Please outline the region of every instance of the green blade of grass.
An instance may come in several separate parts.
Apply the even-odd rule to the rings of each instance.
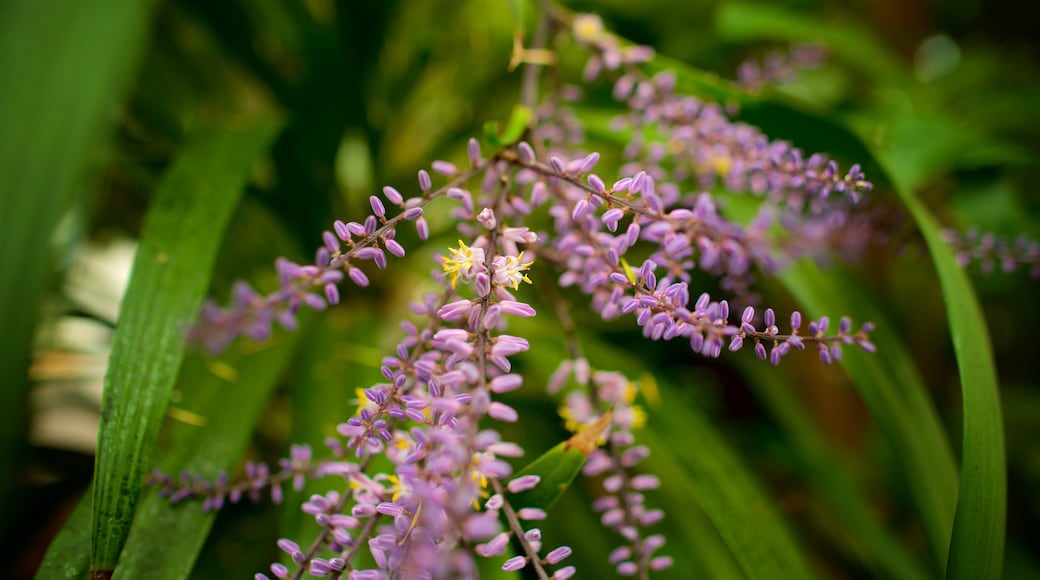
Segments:
[[[243,130],[206,132],[190,141],[162,181],[145,224],[130,283],[124,299],[105,382],[93,492],[91,570],[98,577],[108,577],[116,565],[131,524],[143,478],[184,352],[184,330],[197,314],[225,228],[255,162],[268,147],[282,123],[265,120]]]
[[[665,399],[671,402],[655,410],[652,423],[655,429],[640,433],[640,437],[655,449],[668,447],[686,472],[686,476],[695,492],[695,499],[718,530],[744,574],[751,579],[793,579],[813,577],[803,555],[772,501],[722,437],[692,403],[683,403],[683,393],[672,388]]]
[[[1000,578],[1003,565],[1006,515],[1007,478],[1003,426],[996,371],[987,328],[977,298],[963,269],[957,264],[952,251],[942,238],[938,224],[905,183],[898,182],[895,188],[923,235],[936,268],[944,297],[952,342],[957,360],[962,392],[963,422],[960,486],[945,577],[954,579]]]
[[[0,321],[4,331],[0,344],[0,456],[0,511],[11,516],[21,505],[10,499],[25,439],[27,377],[35,322],[53,270],[55,251],[51,244],[59,221],[67,213],[81,185],[85,170],[103,139],[114,108],[122,101],[128,78],[138,62],[150,19],[152,1],[126,0],[96,4],[76,1],[38,2],[34,0],[10,0],[0,5],[0,60],[4,89],[0,91],[0,116],[3,126],[0,136],[0,260]]]

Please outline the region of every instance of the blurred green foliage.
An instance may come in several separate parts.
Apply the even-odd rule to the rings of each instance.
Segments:
[[[309,256],[332,218],[362,215],[369,195],[386,183],[405,189],[432,159],[461,160],[466,137],[481,135],[485,122],[507,120],[519,99],[520,73],[508,70],[515,17],[507,1],[170,0],[116,3],[92,10],[77,2],[9,2],[0,7],[0,114],[5,121],[0,143],[0,285],[5,335],[0,370],[4,383],[0,474],[6,554],[19,575],[33,575],[47,545],[90,479],[90,471],[65,452],[29,443],[26,420],[30,336],[62,315],[85,315],[62,290],[79,247],[120,236],[138,237],[158,184],[192,138],[205,131],[240,127],[277,115],[288,120],[265,160],[256,166],[213,270],[212,294],[225,297],[234,278],[245,277],[270,290],[275,256]],[[695,70],[731,79],[740,61],[795,42],[822,42],[830,55],[822,66],[765,93],[762,106],[746,105],[743,118],[808,149],[824,149],[855,163],[865,151],[882,151],[893,180],[913,188],[933,215],[946,225],[1040,238],[1040,199],[1034,182],[1040,168],[1040,52],[1031,27],[1040,9],[1011,2],[835,2],[800,0],[772,3],[603,0],[566,4],[601,14],[609,28]],[[941,568],[919,505],[928,483],[905,480],[900,449],[874,406],[839,369],[822,368],[811,355],[787,360],[780,375],[747,367],[744,360],[705,361],[680,344],[646,343],[628,323],[604,323],[581,309],[581,296],[565,295],[577,308],[583,346],[594,366],[656,375],[661,397],[645,399],[652,456],[646,466],[667,481],[647,502],[665,506],[668,516],[659,527],[677,564],[662,577],[739,577],[785,569],[827,578],[935,577]],[[160,444],[165,468],[235,468],[241,454],[271,460],[284,454],[290,442],[320,443],[352,409],[354,390],[377,379],[379,359],[397,341],[401,306],[428,285],[431,249],[453,242],[450,216],[432,211],[433,240],[295,335],[275,338],[277,357],[248,363],[248,344],[219,362],[238,370],[244,395],[221,390],[208,360],[190,357],[182,370],[174,406],[203,414],[208,432],[169,418]],[[1033,362],[1033,329],[1040,325],[1036,282],[1019,273],[972,277],[990,330],[1003,401],[1008,463],[1008,539],[1004,578],[1037,577],[1035,526],[1040,525],[1040,390]],[[955,457],[961,454],[961,390],[940,286],[917,231],[905,225],[891,230],[897,243],[842,272],[844,284],[863,289],[915,365]],[[295,506],[235,506],[213,517],[171,511],[146,492],[139,517],[167,509],[146,525],[185,526],[202,534],[185,542],[176,574],[201,578],[246,577],[276,558],[273,539],[307,529]],[[545,531],[547,545],[570,543],[582,576],[600,577],[608,550],[618,544],[587,509],[593,486],[579,480],[555,509],[560,515]],[[525,446],[531,459],[565,437],[554,400],[535,388],[514,394],[516,406],[528,422],[503,434]],[[523,329],[537,347],[520,360],[531,386],[543,385],[563,352],[560,329],[541,318]],[[763,498],[767,509],[740,516],[767,528],[744,532],[723,514],[729,490],[710,487],[729,472],[738,497]],[[590,138],[608,153],[619,148],[606,127],[611,100],[604,90],[589,93]],[[808,295],[766,282],[769,304],[806,306]],[[792,542],[762,552],[730,551],[759,533]],[[214,395],[262,398],[226,417]],[[154,562],[132,531],[130,567]],[[904,416],[892,430],[906,432],[936,418]],[[83,571],[84,564],[42,569],[41,577]],[[878,188],[878,204],[900,207],[890,188]],[[849,140],[836,139],[832,127],[851,128]],[[212,426],[225,420],[234,434]],[[214,531],[195,556],[210,524]]]

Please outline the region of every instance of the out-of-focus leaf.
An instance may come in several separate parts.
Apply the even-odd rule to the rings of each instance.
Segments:
[[[185,351],[184,330],[196,316],[226,224],[241,194],[251,169],[281,127],[281,122],[263,121],[242,130],[226,130],[203,133],[191,140],[164,178],[146,222],[120,317],[105,382],[93,494],[91,569],[102,573],[114,569],[129,530],[146,468]]]
[[[84,171],[105,134],[114,110],[122,100],[127,79],[137,64],[147,32],[153,2],[146,0],[124,0],[95,4],[67,0],[43,3],[32,0],[11,0],[0,6],[0,82],[5,88],[0,91],[0,183],[4,183],[0,201],[0,299],[0,324],[4,329],[0,347],[0,458],[0,511],[11,516],[18,506],[9,503],[18,457],[25,442],[27,373],[33,334],[39,308],[53,270],[55,251],[51,244],[59,221],[69,210],[76,191],[89,190],[81,182]]]
[[[898,180],[894,186],[924,237],[936,268],[945,300],[952,342],[957,357],[963,405],[963,435],[959,492],[946,573],[948,579],[1000,578],[1004,557],[1007,481],[1003,426],[996,371],[987,328],[975,294],[963,269],[957,264],[952,251],[942,238],[938,224],[912,192],[911,184]],[[884,161],[893,162],[886,154],[882,153]]]
[[[655,410],[652,430],[639,435],[655,448],[669,448],[684,469],[695,499],[714,524],[742,570],[750,579],[799,578],[813,578],[808,564],[772,502],[734,452],[693,404],[681,404],[683,393],[668,388],[667,400],[671,402]]]
[[[850,539],[848,549],[870,566],[877,577],[923,580],[928,577],[921,565],[910,557],[877,520],[861,491],[850,476],[836,450],[828,444],[826,435],[819,430],[795,397],[798,390],[785,374],[775,372],[771,366],[748,357],[740,357],[739,365],[749,384],[782,428],[799,461],[799,472],[805,474],[806,483]]]
[[[499,148],[511,145],[519,141],[530,124],[533,116],[532,110],[522,105],[516,105],[513,109],[509,119],[504,128],[499,123],[489,122],[484,125],[485,137],[493,148]]]
[[[871,339],[882,351],[875,355],[848,351],[841,362],[869,408],[899,465],[918,510],[932,551],[934,569],[941,570],[945,561],[957,497],[956,466],[949,443],[924,383],[908,350],[873,299],[843,272],[835,269],[825,273],[808,260],[803,260],[781,273],[780,280],[812,317],[848,315],[860,322],[869,320],[877,324]]]
[[[993,139],[952,119],[945,119],[926,112],[915,112],[912,116],[896,118],[887,123],[880,137],[888,154],[886,168],[894,180],[913,188],[920,187],[930,180],[956,169],[973,169],[1011,164],[1024,164],[1031,160],[1029,153],[1016,146]],[[866,126],[876,127],[877,119],[860,119],[860,123]]]

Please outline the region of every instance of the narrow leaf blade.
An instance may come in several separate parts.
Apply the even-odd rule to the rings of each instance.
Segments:
[[[125,296],[105,381],[93,493],[91,569],[102,577],[114,568],[130,528],[136,504],[150,456],[185,349],[183,333],[198,311],[225,227],[245,185],[250,169],[281,126],[281,122],[265,121],[242,130],[205,133],[190,141],[163,180],[145,225],[130,284]]]

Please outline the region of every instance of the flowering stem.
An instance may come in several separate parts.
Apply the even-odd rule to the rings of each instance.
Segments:
[[[540,561],[538,554],[531,545],[524,537],[524,531],[515,511],[508,500],[503,501],[502,510],[513,534],[523,548],[540,580],[550,580],[550,577],[545,570]],[[505,491],[497,478],[490,478],[490,481],[496,493],[505,498]]]

